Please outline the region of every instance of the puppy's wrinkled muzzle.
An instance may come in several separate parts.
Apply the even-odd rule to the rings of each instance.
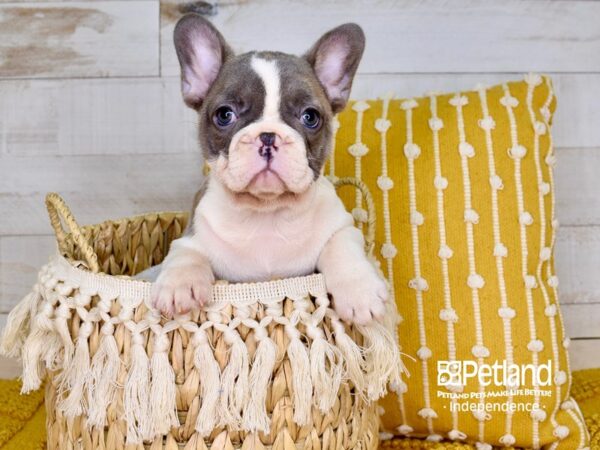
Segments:
[[[239,193],[248,193],[260,198],[271,199],[287,192],[297,194],[306,191],[314,179],[308,163],[305,145],[302,138],[295,130],[279,121],[263,121],[251,124],[243,129],[233,138],[227,158],[221,158],[217,165],[217,175],[232,192]]]

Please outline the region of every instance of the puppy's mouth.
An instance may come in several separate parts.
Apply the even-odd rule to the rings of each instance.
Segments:
[[[306,195],[306,192],[310,191],[309,186],[304,192],[295,192],[290,189],[282,177],[274,168],[268,164],[258,171],[242,189],[234,189],[226,183],[222,183],[232,200],[240,206],[262,211],[267,211],[274,210],[294,204]]]
[[[287,192],[291,192],[291,190],[285,181],[275,169],[268,163],[264,168],[255,174],[251,179],[247,185],[242,191],[250,194],[258,198],[268,200],[275,198]]]
[[[276,173],[268,169],[265,169],[257,174],[247,189],[240,191],[234,191],[225,186],[231,197],[238,205],[257,210],[273,210],[293,204],[304,195],[285,189],[285,184]],[[280,190],[273,190],[273,183],[282,186]],[[265,182],[270,186],[269,189],[265,189]]]
[[[296,201],[301,195],[288,191],[281,194],[254,194],[250,192],[237,192],[229,191],[232,195],[237,203],[251,207],[255,209],[268,209],[266,210],[276,209],[283,206],[288,205]]]

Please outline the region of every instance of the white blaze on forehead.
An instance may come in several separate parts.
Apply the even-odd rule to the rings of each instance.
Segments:
[[[280,90],[280,74],[275,60],[268,60],[255,56],[251,60],[251,65],[253,69],[259,76],[263,82],[266,91],[264,109],[262,119],[266,120],[270,119],[275,120],[279,120]]]

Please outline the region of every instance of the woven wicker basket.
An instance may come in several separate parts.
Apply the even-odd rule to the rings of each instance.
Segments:
[[[32,292],[11,312],[0,349],[6,354],[23,358],[23,391],[37,389],[46,377],[48,448],[53,449],[163,449],[376,449],[378,444],[378,419],[373,401],[384,394],[389,382],[398,382],[402,368],[391,323],[351,328],[340,321],[331,307],[322,275],[317,275],[252,284],[216,284],[211,303],[200,311],[167,321],[147,306],[152,284],[129,277],[163,260],[171,241],[182,234],[188,217],[185,213],[149,214],[80,228],[60,196],[49,193],[46,202],[60,251],[42,270]],[[369,253],[373,242],[373,203],[363,184],[346,178],[336,184],[351,184],[364,193],[369,214],[367,237]],[[62,231],[63,220],[71,232]]]

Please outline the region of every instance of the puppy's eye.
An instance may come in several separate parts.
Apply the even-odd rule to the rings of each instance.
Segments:
[[[233,110],[233,109],[227,106],[222,106],[217,109],[214,115],[214,121],[217,126],[222,127],[226,127],[232,124],[237,120],[237,116]]]
[[[305,127],[311,129],[315,129],[319,126],[320,122],[320,114],[316,109],[312,108],[306,108],[302,113],[300,118],[302,122]]]

